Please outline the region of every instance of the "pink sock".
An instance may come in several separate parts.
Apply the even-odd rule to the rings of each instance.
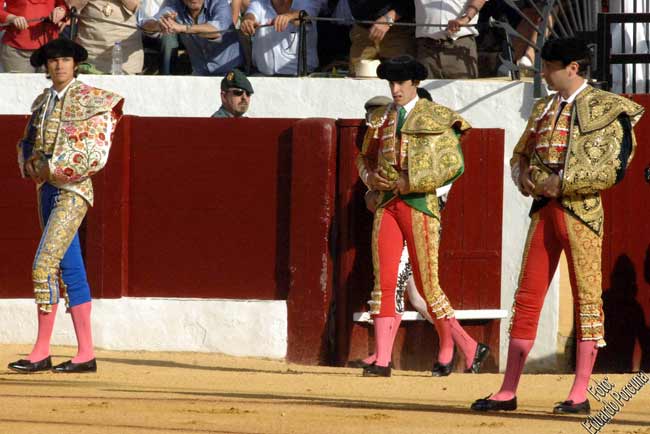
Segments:
[[[402,317],[402,315],[395,315],[393,323],[391,327],[391,339],[390,343],[391,347],[391,354],[392,352],[392,348],[393,348],[397,333],[399,332],[399,327],[401,323]]]
[[[575,379],[567,400],[571,400],[576,404],[584,402],[587,398],[587,389],[598,351],[597,345],[595,341],[580,340],[577,345],[576,368]]]
[[[376,362],[377,366],[387,367],[390,362],[392,350],[391,340],[392,332],[392,327],[396,319],[392,317],[376,317],[374,320],[375,338],[376,346],[376,353],[377,357]]]
[[[91,324],[90,315],[91,317],[91,306],[92,302],[87,302],[70,308],[70,312],[72,317],[74,327],[78,343],[78,350],[77,354],[72,360],[73,363],[83,363],[91,360],[95,358],[93,347]]]
[[[439,339],[439,348],[437,361],[441,364],[449,364],[453,359],[454,341],[452,335],[451,325],[447,319],[435,319],[434,323]]]
[[[40,310],[37,304],[38,322],[38,333],[36,342],[32,350],[27,359],[33,362],[41,361],[50,355],[50,342],[57,311],[58,304],[53,304],[50,314]]]
[[[515,338],[511,338],[509,345],[506,370],[503,383],[499,392],[491,397],[490,399],[503,401],[512,399],[516,396],[516,392],[519,380],[523,371],[524,365],[527,357],[534,344],[534,340],[528,340]]]
[[[462,327],[456,318],[445,319],[449,322],[454,343],[459,346],[465,357],[466,365],[466,369],[471,368],[478,344]]]
[[[400,323],[401,323],[402,315],[396,315],[394,319],[394,323],[391,328],[391,354],[395,339],[398,332]],[[377,353],[375,350],[375,353],[370,355],[366,358],[362,359],[363,362],[367,364],[374,364],[377,360]]]

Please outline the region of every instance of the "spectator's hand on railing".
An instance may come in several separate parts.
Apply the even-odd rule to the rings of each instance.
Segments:
[[[256,29],[259,25],[254,18],[253,18],[249,16],[244,19],[241,24],[240,29],[243,33],[249,36],[253,36],[255,33]]]
[[[66,12],[65,8],[64,8],[60,6],[54,8],[49,16],[50,21],[55,24],[59,24],[66,16]]]
[[[461,26],[469,24],[470,20],[468,16],[464,16],[459,18],[451,20],[448,21],[447,32],[451,34],[457,33],[461,28]]]
[[[25,17],[12,15],[7,16],[7,23],[12,25],[19,30],[23,30],[28,29],[29,25]]]
[[[383,16],[375,20],[375,24],[371,25],[369,37],[371,41],[377,43],[381,42],[390,28],[391,23],[387,20],[386,16]]]
[[[163,34],[173,34],[182,32],[186,27],[180,24],[175,21],[176,15],[175,13],[170,13],[163,16],[159,21],[160,26]]]
[[[276,31],[278,32],[282,32],[286,30],[291,20],[296,19],[295,13],[287,13],[281,14],[276,16],[272,22]]]

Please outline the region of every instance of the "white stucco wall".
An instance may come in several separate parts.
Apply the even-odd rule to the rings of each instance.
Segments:
[[[527,215],[531,200],[520,195],[509,178],[508,159],[524,127],[532,106],[532,85],[528,83],[494,80],[430,80],[421,85],[432,93],[433,99],[459,112],[475,127],[488,128],[501,128],[505,130],[504,173],[502,291],[502,308],[510,310],[517,283],[522,251],[528,224]],[[249,112],[250,117],[271,117],[300,118],[309,117],[358,118],[363,115],[363,103],[374,95],[390,95],[385,81],[377,80],[334,79],[320,78],[278,78],[252,77],[251,81],[255,91]],[[220,104],[219,95],[220,77],[158,76],[82,76],[81,81],[115,91],[126,97],[125,112],[131,115],[185,117],[205,117],[217,110]],[[0,74],[0,114],[28,114],[33,98],[49,83],[42,74]],[[536,344],[531,354],[532,366],[552,366],[555,360],[558,324],[558,279],[556,278],[550,288],[542,315]],[[506,368],[508,320],[503,320],[501,331],[501,369]]]
[[[94,344],[99,348],[119,350],[182,351],[214,352],[237,356],[284,358],[287,350],[287,309],[285,301],[204,299],[133,298],[128,297],[119,299],[98,299],[93,301],[92,319]],[[36,308],[33,300],[23,299],[0,300],[0,343],[33,343],[37,332]],[[62,307],[57,312],[52,344],[76,346],[76,340],[70,315]]]

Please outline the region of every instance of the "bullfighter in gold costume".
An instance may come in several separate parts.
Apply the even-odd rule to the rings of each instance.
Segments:
[[[603,210],[600,192],[620,182],[634,154],[635,140],[633,129],[644,111],[641,106],[623,97],[588,86],[584,76],[589,64],[589,53],[585,43],[574,38],[548,41],[542,49],[543,73],[550,88],[558,93],[542,99],[535,104],[524,133],[515,148],[511,162],[513,180],[523,195],[535,197],[530,215],[531,221],[523,256],[519,285],[514,300],[507,367],[502,387],[496,395],[475,401],[471,408],[478,411],[516,410],[516,390],[526,358],[533,345],[545,296],[562,252],[566,253],[574,302],[577,348],[575,381],[567,399],[554,407],[553,413],[590,413],[590,406],[586,393],[598,349],[605,345],[603,323],[601,269],[601,256],[603,233]]]
[[[384,61],[377,69],[378,76],[389,81],[393,103],[375,110],[372,114],[357,163],[361,179],[372,190],[381,191],[374,219],[372,235],[372,247],[375,282],[371,296],[370,309],[374,324],[377,360],[363,370],[364,376],[391,376],[390,359],[396,328],[399,324],[395,303],[395,292],[398,268],[404,242],[407,246],[417,288],[426,300],[440,339],[440,349],[434,375],[448,375],[451,370],[455,341],[464,353],[468,372],[477,372],[489,351],[487,346],[478,343],[468,335],[456,320],[454,311],[438,280],[438,254],[440,231],[440,214],[436,189],[452,182],[463,173],[464,165],[459,136],[471,127],[462,117],[450,109],[417,96],[417,85],[427,76],[425,67],[408,55]]]
[[[38,336],[33,349],[28,357],[9,364],[9,368],[18,372],[32,372],[52,369],[56,372],[96,372],[91,329],[91,298],[77,232],[89,206],[93,205],[93,192],[91,176],[103,168],[107,161],[115,127],[122,114],[123,99],[118,95],[86,85],[76,80],[76,66],[87,57],[86,49],[71,41],[59,38],[43,46],[32,55],[31,62],[34,67],[46,66],[48,74],[54,85],[42,93],[32,105],[32,113],[23,138],[18,144],[18,157],[21,173],[36,182],[40,223],[43,231],[33,264],[32,275],[38,318]],[[64,298],[71,314],[78,343],[78,352],[74,359],[52,367],[50,353],[50,339],[60,298]]]

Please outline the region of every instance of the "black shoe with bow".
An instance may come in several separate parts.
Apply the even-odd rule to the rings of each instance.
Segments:
[[[51,357],[49,356],[37,362],[32,362],[27,359],[22,359],[8,364],[8,368],[16,372],[23,373],[29,373],[43,371],[48,371],[52,368]]]
[[[363,359],[356,359],[347,362],[347,367],[354,368],[361,368],[363,369],[371,365],[363,361]]]
[[[471,367],[466,369],[464,373],[479,373],[482,364],[487,357],[490,351],[489,347],[486,344],[478,343],[472,363]]]
[[[375,364],[372,364],[363,369],[363,377],[391,377],[391,365],[385,367],[379,366]]]
[[[581,403],[575,403],[571,400],[567,400],[563,402],[557,404],[553,409],[553,414],[590,414],[590,404],[588,399],[587,399]]]
[[[512,411],[517,409],[517,401],[516,396],[510,400],[502,401],[489,399],[490,395],[488,397],[476,400],[471,406],[471,409],[475,411],[487,412],[494,411]]]
[[[70,360],[55,366],[51,369],[55,372],[60,373],[79,373],[96,372],[97,368],[96,359],[91,359],[90,361],[79,363],[74,363]]]
[[[432,370],[432,376],[435,377],[441,377],[448,376],[452,373],[454,364],[454,361],[452,357],[452,361],[451,361],[447,364],[442,364],[438,362],[435,363]]]

